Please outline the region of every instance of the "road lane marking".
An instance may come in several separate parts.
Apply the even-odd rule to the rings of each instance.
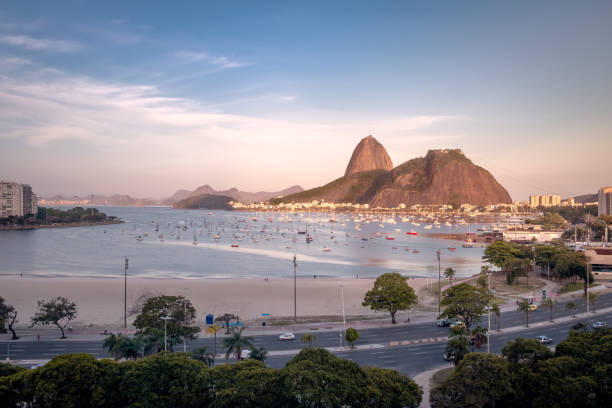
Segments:
[[[390,341],[389,345],[391,346],[395,346],[399,345],[399,342],[397,341]]]
[[[409,340],[405,340],[400,343],[403,345],[409,345],[410,343],[410,341]]]

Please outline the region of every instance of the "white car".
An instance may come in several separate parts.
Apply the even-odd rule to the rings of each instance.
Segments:
[[[292,333],[290,331],[279,336],[279,340],[283,341],[286,340],[293,340],[295,339],[295,335]]]
[[[541,344],[548,344],[552,342],[552,339],[546,336],[538,336],[537,339]]]

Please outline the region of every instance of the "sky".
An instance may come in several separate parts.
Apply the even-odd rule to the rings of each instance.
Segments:
[[[612,1],[537,1],[492,2],[488,1],[352,1],[207,1],[1,2],[0,7],[0,179],[29,183],[39,195],[129,194],[134,197],[157,198],[170,196],[175,190],[209,184],[219,190],[235,187],[247,191],[275,191],[297,184],[309,189],[342,176],[354,147],[363,136],[372,135],[384,145],[395,165],[426,154],[428,149],[461,148],[473,162],[489,170],[516,200],[526,200],[530,194],[558,194],[564,197],[593,192],[612,181]]]

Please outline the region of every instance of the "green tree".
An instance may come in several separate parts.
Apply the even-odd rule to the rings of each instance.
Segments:
[[[43,366],[31,371],[19,373],[17,378],[11,376],[13,380],[11,386],[15,392],[14,399],[20,402],[17,406],[46,407],[64,407],[68,408],[87,407],[105,407],[113,404],[113,392],[106,381],[113,381],[107,378],[106,365],[88,354],[64,354],[54,358]],[[113,361],[112,365],[117,366]]]
[[[565,308],[572,313],[572,317],[576,318],[575,317],[575,310],[577,307],[577,305],[572,301],[570,301],[566,303]]]
[[[470,331],[473,322],[478,321],[484,312],[489,300],[489,295],[487,290],[483,288],[478,288],[466,283],[461,283],[444,291],[441,303],[444,309],[440,317],[457,318],[461,319],[465,324],[467,330]]]
[[[355,349],[354,342],[358,340],[359,336],[359,332],[354,328],[350,327],[346,329],[345,334],[345,340],[351,344],[351,348]]]
[[[485,344],[487,343],[487,329],[480,326],[478,326],[472,330],[470,334],[470,344],[474,352],[473,348],[479,349]]]
[[[222,327],[217,324],[207,326],[205,330],[207,334],[213,334],[214,336],[214,350],[213,352],[216,357],[217,351],[217,333]]]
[[[226,351],[226,358],[227,360],[232,353],[236,356],[237,360],[241,360],[242,356],[242,350],[249,348],[253,348],[252,337],[246,336],[242,334],[245,328],[243,327],[237,331],[234,327],[230,336],[223,339],[223,346]]]
[[[225,323],[226,330],[226,334],[230,334],[230,324],[232,320],[240,321],[237,315],[229,313],[226,313],[222,315],[214,319],[216,323],[217,322],[222,323],[220,322]]]
[[[550,298],[548,298],[542,302],[542,306],[549,308],[550,316],[550,322],[553,322],[553,309],[557,302],[554,300]]]
[[[368,379],[368,385],[365,391],[365,403],[362,407],[369,407],[373,408],[377,407],[394,408],[416,408],[420,405],[423,393],[421,389],[413,380],[406,376],[400,374],[395,370],[386,369],[374,367],[363,367]]]
[[[15,340],[19,339],[14,329],[14,325],[17,321],[17,312],[13,306],[6,303],[4,298],[0,296],[0,333],[6,333],[7,329],[11,332],[12,336],[11,340]]]
[[[265,347],[255,347],[253,346],[250,350],[249,358],[260,361],[264,361],[267,359],[268,353]]]
[[[533,365],[538,361],[547,359],[553,356],[553,354],[551,350],[534,339],[517,338],[516,340],[508,343],[502,348],[501,352],[504,357],[513,363]]]
[[[250,358],[235,364],[223,364],[215,366],[211,371],[210,388],[212,400],[209,408],[260,407],[291,407],[282,395],[279,384],[280,370],[276,370],[266,367],[262,362]]]
[[[504,359],[495,355],[478,353],[470,353],[458,364],[454,372],[440,385],[432,389],[430,395],[430,403],[432,408],[442,408],[451,407],[455,408],[472,407],[495,407],[497,401],[514,392],[510,382],[510,375],[508,367],[508,362]]]
[[[316,340],[316,336],[311,333],[305,333],[302,337],[301,339],[303,344],[308,344],[308,347],[312,347],[312,345]]]
[[[298,407],[355,407],[362,406],[364,399],[364,392],[368,385],[368,377],[362,368],[357,364],[349,360],[341,359],[322,349],[312,348],[304,348],[280,371],[280,382],[283,398],[287,402],[285,406]]]
[[[444,274],[445,278],[450,280],[450,286],[452,286],[453,279],[456,274],[456,272],[453,268],[449,267],[445,269]]]
[[[134,322],[138,334],[155,336],[157,339],[166,332],[169,345],[179,344],[186,339],[192,340],[195,339],[199,329],[195,324],[196,312],[190,301],[182,296],[170,296],[163,295],[148,298]],[[162,317],[170,317],[166,324]]]
[[[513,259],[516,258],[519,252],[515,245],[503,240],[498,240],[487,246],[484,253],[483,259],[489,263],[503,269],[506,264]]]
[[[132,362],[122,363],[122,369],[119,377],[121,381],[118,387],[121,398],[121,403],[115,406],[132,407],[158,407],[162,408],[185,407],[208,407],[213,401],[210,392],[210,375],[211,371],[204,362],[190,358],[187,353],[161,353]]]
[[[106,337],[103,343],[103,348],[107,349],[108,353],[112,355],[116,361],[122,357],[121,352],[120,344],[124,336],[121,334],[115,334],[111,333],[110,335]]]
[[[526,323],[526,327],[529,327],[529,320],[530,306],[531,306],[529,302],[525,300],[524,300],[520,302],[519,303],[519,311],[522,311],[524,314]]]
[[[470,337],[465,333],[465,329],[462,329],[459,334],[457,334],[450,338],[445,348],[445,352],[448,358],[452,361],[455,366],[469,353],[470,343]]]
[[[61,297],[57,297],[48,301],[44,300],[37,301],[39,311],[31,319],[32,326],[39,324],[44,325],[48,325],[52,324],[58,327],[61,332],[61,339],[65,339],[64,328],[76,317],[77,311],[76,303],[70,302],[67,298]]]
[[[215,359],[215,355],[211,353],[208,352],[207,347],[199,347],[192,350],[191,354],[191,358],[197,360],[204,362],[208,367],[212,367],[214,365]]]
[[[387,311],[391,314],[392,323],[395,324],[396,322],[395,316],[398,311],[410,309],[411,306],[417,303],[417,296],[414,291],[407,283],[405,277],[398,273],[386,273],[381,275],[375,280],[373,288],[365,294],[364,300],[362,306],[368,306],[374,311],[383,310]]]
[[[491,307],[491,312],[494,313],[496,326],[498,332],[500,331],[501,313],[501,311],[499,303],[493,303]]]

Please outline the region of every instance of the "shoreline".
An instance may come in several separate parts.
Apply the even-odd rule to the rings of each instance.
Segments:
[[[44,229],[49,228],[70,228],[83,227],[96,226],[107,225],[122,224],[126,222],[122,220],[110,220],[106,221],[91,223],[68,223],[52,224],[44,225],[46,224],[15,226],[16,225],[8,226],[0,226],[0,231],[5,230],[11,231],[18,230]]]

